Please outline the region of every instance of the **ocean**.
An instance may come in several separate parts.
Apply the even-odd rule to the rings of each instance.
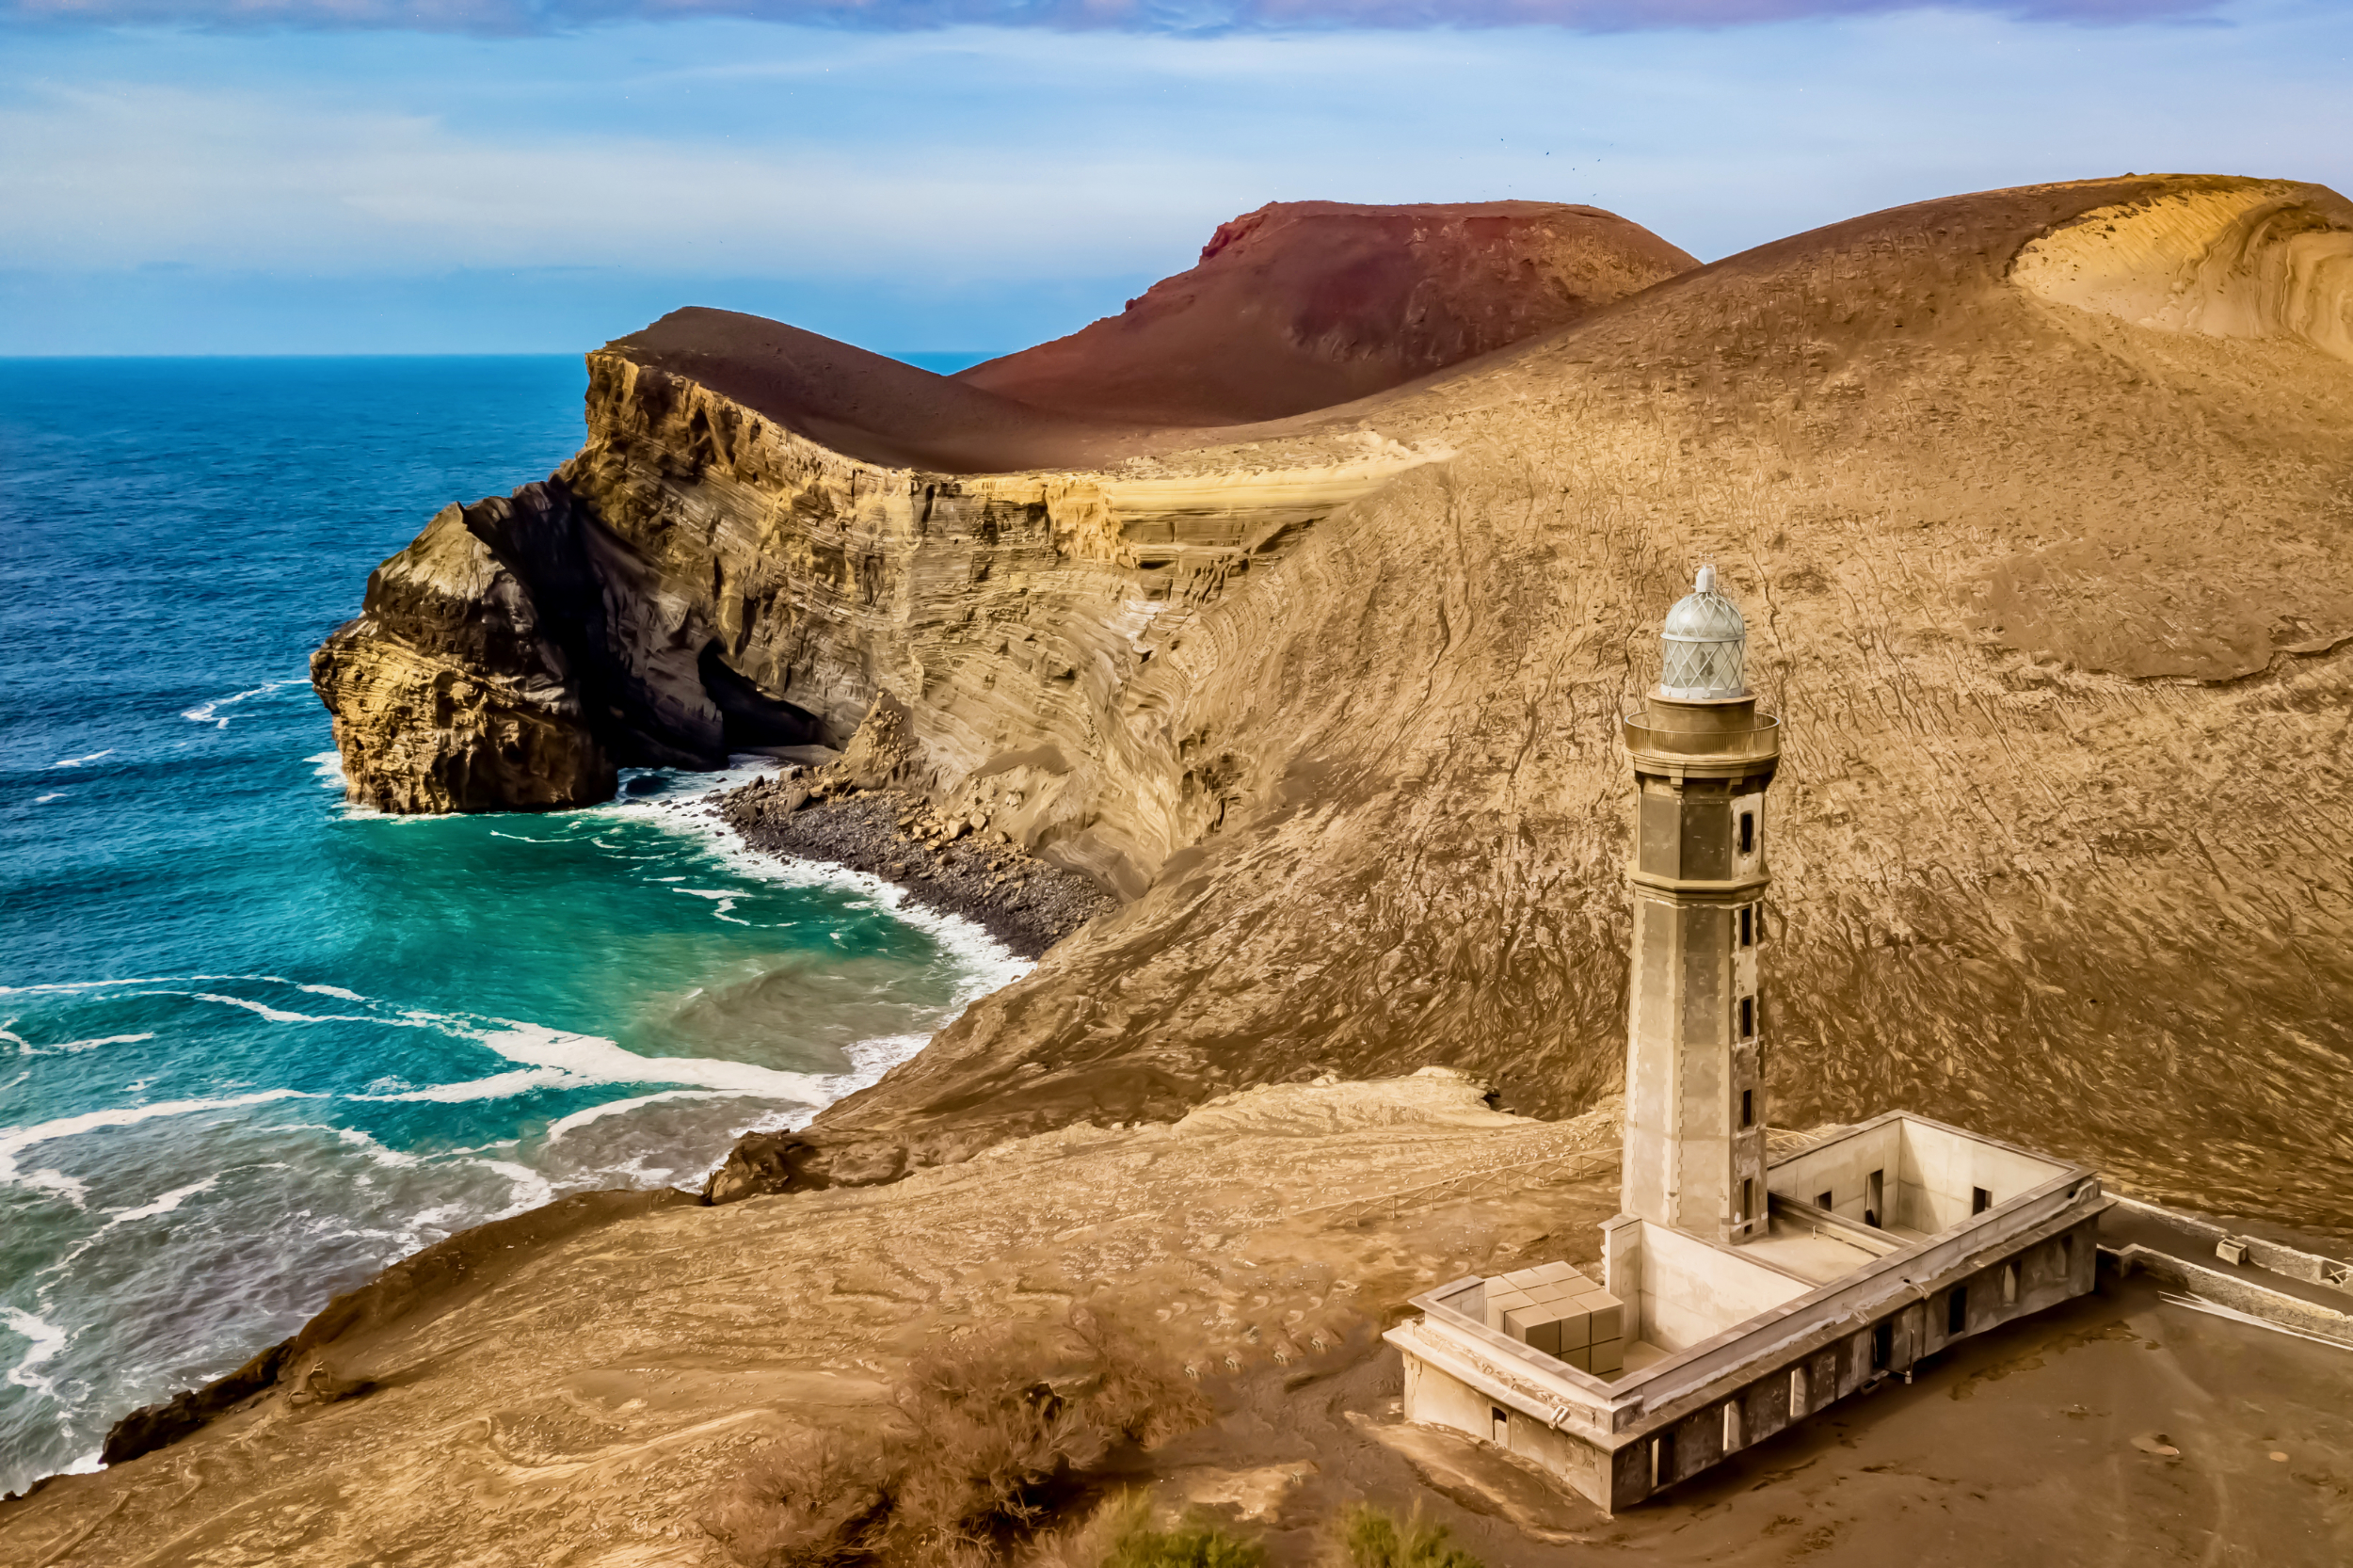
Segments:
[[[974,927],[899,906],[896,890],[861,875],[752,856],[705,810],[701,797],[768,764],[745,758],[728,774],[627,773],[616,804],[552,815],[392,820],[344,804],[328,716],[307,683],[307,654],[359,605],[367,572],[448,502],[504,492],[547,473],[582,442],[582,362],[558,358],[0,361],[0,1493],[94,1460],[120,1414],[228,1371],[391,1261],[460,1229],[590,1187],[695,1185],[744,1129],[793,1126],[909,1054],[967,1002],[1027,968]]]

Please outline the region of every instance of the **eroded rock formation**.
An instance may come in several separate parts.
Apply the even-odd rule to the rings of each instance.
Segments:
[[[962,396],[913,382],[819,408],[814,373],[854,352],[708,316],[669,322],[595,356],[591,445],[559,476],[595,540],[616,542],[613,691],[703,691],[707,660],[842,741],[886,691],[904,708],[906,784],[1129,897],[878,1085],[742,1161],[796,1184],[875,1180],[1067,1121],[1163,1118],[1238,1082],[1453,1062],[1491,1077],[1516,1110],[1570,1112],[1614,1088],[1623,1048],[1625,772],[1614,736],[1660,610],[1708,558],[1751,613],[1753,678],[1788,724],[1767,1037],[1775,1121],[1832,1120],[1898,1104],[2098,1162],[2119,1185],[2192,1206],[2352,1231],[2353,1154],[2307,1108],[2341,1097],[2352,1051],[2347,710],[2353,710],[2353,366],[2328,348],[2333,236],[2353,233],[2353,206],[2319,186],[2153,176],[1961,197],[1857,219],[1681,275],[1475,367],[1316,416],[1187,436],[1041,418],[1018,432],[1039,467],[983,473],[1001,404],[962,402],[964,424],[892,425],[914,401]],[[2116,310],[2037,280],[2038,255],[2098,255],[2139,216],[2166,225],[2165,279],[2206,275],[2209,251],[2304,281],[2233,328]]]

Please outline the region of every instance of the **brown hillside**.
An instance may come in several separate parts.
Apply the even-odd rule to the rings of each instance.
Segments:
[[[1384,207],[1312,201],[1273,203],[1220,226],[1193,268],[1158,282],[1121,312],[1063,338],[958,373],[958,381],[1071,416],[1172,426],[1230,425],[1289,416],[1363,397],[1572,323],[1602,306],[1698,264],[1693,258],[1639,225],[1596,208],[1529,201]]]
[[[1516,1110],[1574,1112],[1616,1085],[1624,1048],[1625,768],[1614,720],[1650,677],[1657,619],[1699,561],[1714,559],[1751,616],[1753,678],[1786,721],[1766,999],[1773,1121],[1801,1124],[1905,1106],[2100,1164],[2121,1186],[2193,1206],[2352,1233],[2353,1147],[2327,1115],[2353,1075],[2353,820],[2345,811],[2353,698],[2352,205],[2320,186],[2169,175],[1978,194],[1877,214],[1726,259],[1457,373],[1323,415],[1201,435],[1128,435],[1118,465],[962,476],[857,460],[784,413],[747,410],[719,365],[692,374],[624,344],[592,357],[591,440],[546,489],[449,514],[384,572],[385,600],[320,655],[354,791],[405,808],[532,800],[521,717],[601,744],[722,748],[716,690],[774,704],[843,741],[887,692],[901,723],[896,778],[1129,899],[803,1137],[753,1140],[721,1185],[870,1180],[1076,1119],[1166,1118],[1219,1090],[1261,1080],[1454,1064],[1495,1077]],[[511,675],[440,647],[403,605],[477,593],[439,564],[473,548],[599,641]],[[440,672],[464,675],[481,716],[433,708]],[[577,770],[568,799],[611,787]]]
[[[2353,1232],[2353,1144],[2309,1107],[2336,1102],[2353,1078],[2353,819],[2342,808],[2353,763],[2352,205],[2315,186],[2173,177],[1987,193],[1880,214],[1734,257],[1448,383],[1363,409],[1363,422],[1399,442],[1453,451],[1327,519],[1274,569],[1186,618],[1163,616],[1112,700],[1168,738],[1149,767],[1091,793],[1094,843],[1128,822],[1141,897],[955,1023],[916,1062],[818,1124],[854,1177],[896,1163],[863,1151],[911,1144],[944,1158],[1011,1127],[1162,1114],[1213,1087],[1321,1069],[1383,1072],[1438,1059],[1494,1076],[1517,1108],[1571,1112],[1616,1084],[1624,1048],[1625,769],[1613,721],[1654,673],[1656,622],[1698,561],[1718,561],[1751,615],[1753,677],[1786,721],[1769,982],[1774,1120],[1797,1125],[1904,1106],[2099,1162],[2124,1186],[2193,1206]],[[2137,278],[2180,314],[2144,324],[2056,296],[2051,279]]]

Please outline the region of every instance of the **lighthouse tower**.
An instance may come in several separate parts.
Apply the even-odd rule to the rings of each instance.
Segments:
[[[1746,684],[1744,620],[1706,566],[1664,623],[1661,681],[1623,727],[1639,790],[1639,833],[1628,873],[1634,914],[1621,1213],[1601,1224],[1604,1290],[1566,1258],[1520,1257],[1523,1267],[1491,1278],[1469,1274],[1412,1298],[1422,1316],[1384,1335],[1402,1355],[1405,1418],[1464,1432],[1537,1464],[1607,1511],[1633,1506],[1961,1339],[2093,1290],[2104,1198],[2097,1172],[1898,1110],[1822,1133],[1766,1162],[1763,1009],[1758,959],[1765,938],[1767,794],[1779,760],[1779,720],[1760,714]]]
[[[1639,789],[1639,832],[1629,874],[1634,904],[1633,956],[1624,1146],[1625,1213],[1717,1244],[1737,1244],[1767,1234],[1763,1048],[1767,1030],[1757,959],[1764,936],[1763,900],[1768,886],[1766,794],[1779,758],[1778,719],[1759,714],[1745,682],[1745,623],[1736,604],[1717,589],[1715,569],[1703,566],[1692,593],[1673,605],[1662,629],[1662,675],[1642,712],[1623,726]]]

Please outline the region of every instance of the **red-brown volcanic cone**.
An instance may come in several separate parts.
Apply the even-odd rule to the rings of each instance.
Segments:
[[[959,380],[1026,403],[1091,419],[1163,425],[1224,425],[1279,418],[1363,397],[1568,324],[1609,303],[1698,265],[1694,258],[1635,223],[1593,207],[1527,201],[1384,207],[1312,201],[1270,204],[1219,227],[1193,268],[1157,283],[1118,316],[1098,320],[1078,333],[962,371]]]

